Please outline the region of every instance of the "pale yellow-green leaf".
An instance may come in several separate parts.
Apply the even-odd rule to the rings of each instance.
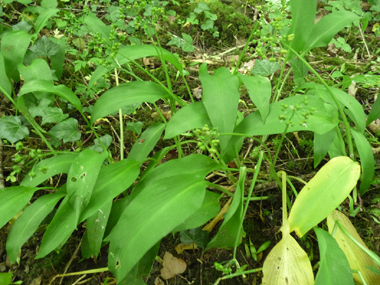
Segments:
[[[280,285],[289,284],[310,285],[314,284],[314,277],[312,267],[308,257],[304,250],[301,248],[292,236],[288,234],[284,234],[282,240],[273,248],[264,262],[263,271],[264,275],[262,283],[264,285]]]
[[[324,219],[338,206],[346,199],[352,189],[355,187],[360,175],[360,165],[347,157],[341,156],[332,159],[318,171],[318,172],[303,188],[299,194],[290,212],[289,219],[290,232],[295,231],[298,236],[302,236]]]
[[[338,228],[336,232],[334,237],[345,254],[349,262],[351,269],[360,271],[368,285],[375,285],[380,284],[380,276],[372,272],[365,267],[370,266],[378,268],[374,261],[361,249],[347,236]],[[328,228],[330,233],[332,233],[336,221],[339,220],[348,233],[353,237],[366,248],[367,248],[365,244],[358,234],[355,228],[350,221],[345,215],[340,212],[335,210],[327,218],[327,222]],[[359,284],[363,284],[358,274],[354,273],[353,276],[355,281]]]

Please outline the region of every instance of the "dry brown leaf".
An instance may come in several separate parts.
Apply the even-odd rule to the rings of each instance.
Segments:
[[[157,276],[154,283],[156,285],[165,285],[165,282],[162,280],[160,280],[162,279]]]
[[[223,215],[227,213],[230,207],[232,200],[232,196],[227,203],[224,206],[217,216],[208,224],[201,230],[205,231],[207,230],[207,231],[211,232],[212,230],[218,222],[224,218]]]
[[[161,270],[161,275],[165,280],[170,279],[174,277],[179,274],[183,273],[186,269],[187,265],[185,261],[181,259],[174,257],[171,253],[167,252],[166,251],[163,260],[163,267]]]
[[[193,242],[194,243],[187,244],[187,245],[182,243],[178,244],[175,248],[176,252],[178,253],[176,254],[180,254],[185,250],[189,250],[198,249],[197,245]]]

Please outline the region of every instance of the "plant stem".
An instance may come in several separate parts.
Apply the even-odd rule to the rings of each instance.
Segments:
[[[341,106],[339,101],[331,89],[319,74],[312,68],[310,64],[291,47],[287,44],[283,43],[286,47],[294,53],[297,54],[299,59],[312,71],[321,82],[328,91],[336,104],[346,129],[347,141],[349,149],[349,157],[354,160],[354,156],[353,145],[351,135],[350,126],[347,120],[347,118]]]

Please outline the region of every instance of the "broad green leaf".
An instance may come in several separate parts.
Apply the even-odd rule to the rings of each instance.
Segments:
[[[323,134],[314,133],[314,168],[316,168],[326,155],[333,141],[337,134],[335,129],[333,129]]]
[[[5,90],[6,94],[7,92],[10,96],[12,91],[12,86],[8,77],[7,78],[5,62],[3,55],[0,52],[0,87],[1,87]]]
[[[11,219],[19,212],[22,210],[25,205],[29,202],[35,191],[40,189],[35,187],[11,186],[13,187],[7,187],[0,190],[0,199],[1,203],[0,212],[0,229]]]
[[[328,151],[330,158],[332,158],[340,156],[347,156],[346,147],[341,133],[339,128],[337,126],[335,129],[336,135],[333,140]]]
[[[238,75],[241,80],[248,90],[251,101],[255,104],[259,111],[263,122],[265,121],[269,113],[269,109],[271,94],[271,84],[268,78],[259,76],[251,76],[243,75],[239,73]]]
[[[13,275],[12,273],[0,273],[0,284],[7,285],[8,285],[12,283],[12,279]]]
[[[337,242],[347,258],[351,268],[355,270],[359,270],[363,276],[367,284],[380,284],[380,276],[374,273],[366,267],[369,266],[379,268],[373,260],[358,246],[338,227],[337,231],[335,233],[334,237]],[[365,248],[367,247],[359,235],[349,219],[342,213],[336,210],[334,210],[327,218],[327,222],[329,233],[332,234],[335,226],[336,221],[340,221],[344,229]],[[357,273],[353,273],[353,278],[358,284],[362,284],[361,278]]]
[[[52,68],[55,72],[56,77],[59,79],[62,77],[65,58],[65,53],[66,47],[65,38],[57,39],[52,37],[50,38],[52,42],[59,45],[59,49],[58,52],[53,55],[50,56],[51,66]]]
[[[47,228],[44,234],[39,251],[35,259],[43,258],[44,257],[59,246],[62,246],[68,239],[77,226],[76,219],[76,215],[72,207],[69,202],[69,198],[70,197],[66,196],[60,205],[54,217]]]
[[[212,127],[212,124],[205,108],[203,102],[195,102],[184,107],[177,112],[171,119],[168,123],[166,128],[165,133],[164,139],[169,139],[187,131],[195,129],[204,127],[206,124],[210,127]]]
[[[352,275],[350,265],[344,253],[340,248],[338,244],[334,238],[327,232],[322,229],[315,227],[314,230],[317,236],[319,248],[320,256],[320,264],[318,272],[315,281],[315,285],[334,285],[339,284],[350,285],[354,285],[354,281]]]
[[[244,190],[245,172],[244,175],[241,168],[240,174],[240,178],[230,207],[218,232],[214,238],[209,242],[205,250],[208,250],[214,248],[231,248],[235,247],[236,240],[238,240],[237,246],[241,241],[243,233],[242,225],[244,217],[243,218],[244,196]]]
[[[289,234],[283,234],[283,238],[281,240],[270,252],[263,265],[263,274],[262,285],[272,285],[295,284],[310,285],[314,285],[314,276],[310,261],[306,253],[299,245],[293,237]]]
[[[93,256],[97,257],[100,251],[107,223],[112,205],[112,201],[111,201],[101,207],[98,211],[87,219],[86,226],[86,231],[82,239],[82,257],[85,258],[89,258]],[[83,250],[84,248],[88,248],[87,252]]]
[[[153,264],[158,253],[160,242],[157,243],[157,244],[150,249],[148,251],[138,262],[126,276],[122,281],[118,282],[118,284],[123,285],[128,285],[132,284],[137,285],[146,285],[146,284],[142,279],[142,277],[147,276],[149,276],[152,270]]]
[[[125,197],[121,199],[120,199],[115,202],[112,203],[112,207],[111,210],[104,235],[104,237],[106,237],[110,234],[112,230],[119,220],[120,217],[130,202],[129,197]]]
[[[157,57],[161,54],[164,60],[170,63],[178,70],[182,72],[183,68],[176,57],[168,51],[159,47],[156,47],[152,45],[131,45],[124,47],[120,48],[116,57],[116,61],[121,65],[126,64],[136,59],[148,57],[152,56]],[[99,66],[95,71],[92,76],[89,83],[89,87],[91,87],[105,74],[114,69],[112,67],[108,69],[103,66]],[[114,63],[114,60],[109,59],[110,63]]]
[[[50,130],[50,134],[59,139],[63,139],[63,143],[76,141],[81,138],[81,134],[78,130],[78,122],[75,118],[70,118],[66,120],[59,123]]]
[[[367,124],[367,126],[372,122],[380,118],[380,100],[376,100],[373,105],[368,115],[366,126]]]
[[[44,10],[38,17],[35,24],[35,38],[39,34],[42,29],[47,23],[49,19],[57,14],[60,10],[58,9],[52,9],[48,8],[50,9],[44,9]]]
[[[360,132],[364,132],[366,124],[366,116],[362,106],[356,99],[345,92],[340,90],[336,88],[330,87],[331,90],[339,101],[347,108],[346,113],[356,125]],[[315,94],[320,97],[327,102],[328,102],[337,108],[336,104],[331,95],[326,89],[323,85],[317,84],[314,85],[315,89]]]
[[[178,160],[171,160],[156,168],[145,177],[143,181],[137,184],[130,197],[130,203],[120,218],[107,240],[110,240],[109,259],[108,266],[113,274],[120,280],[124,278],[151,247],[194,213],[200,206],[204,198],[206,185],[204,178],[211,170],[215,169],[216,165],[213,161],[206,156],[198,155],[192,155]],[[194,169],[194,165],[200,166],[200,168]],[[134,257],[132,260],[130,256]]]
[[[186,230],[180,232],[180,240],[182,243],[187,245],[193,243],[193,242],[199,247],[205,248],[209,240],[209,232],[207,231],[203,231],[201,228],[197,227],[198,228],[194,228]]]
[[[41,6],[45,8],[57,8],[58,4],[57,0],[42,0],[41,2]]]
[[[316,12],[317,4],[317,0],[309,0],[305,6],[305,0],[291,0],[289,4],[292,16],[292,24],[289,30],[288,35],[294,35],[293,40],[289,43],[293,49],[299,52],[305,48],[305,45],[310,35],[311,35],[314,24]],[[288,59],[292,57],[289,51],[287,58]]]
[[[303,107],[291,118],[293,125],[288,128],[288,132],[301,131],[310,131],[318,133],[324,133],[330,130],[338,124],[338,113],[333,110],[329,104],[325,104],[319,97],[300,95],[296,96],[290,97],[270,105],[270,112],[265,123],[262,122],[259,112],[254,112],[245,118],[236,128],[234,132],[238,133],[242,133],[250,135],[263,135],[278,134],[284,132],[286,127],[286,123],[291,117],[293,111],[288,107],[284,112],[282,105],[294,106],[298,104]],[[303,123],[304,119],[302,112],[309,111],[312,106],[315,109],[313,114],[310,114],[304,125]],[[280,115],[284,115],[288,119],[281,122],[279,118]],[[308,105],[303,104],[304,100],[308,101]]]
[[[278,62],[270,62],[269,60],[265,59],[263,60],[257,60],[255,61],[255,65],[251,72],[252,73],[256,76],[268,76],[272,74],[276,71],[281,68],[281,67]]]
[[[186,230],[195,228],[199,227],[203,225],[213,218],[219,213],[220,209],[220,205],[219,198],[220,200],[220,195],[214,192],[206,191],[205,197],[201,206],[198,210],[174,230],[174,232]]]
[[[92,150],[86,149],[79,154],[72,163],[72,164],[68,173],[67,182],[67,192],[71,205],[75,211],[77,219],[77,222],[79,222],[79,218],[82,211],[88,204],[91,198],[92,193],[102,165],[108,154],[107,152],[99,153]]]
[[[13,144],[14,143],[25,138],[28,134],[29,136],[29,131],[27,127],[21,125],[21,121],[20,121],[19,117],[13,116],[3,116],[5,117],[0,117],[0,139],[6,139]]]
[[[144,179],[145,176],[158,165],[162,163],[161,162],[170,151],[174,152],[175,154],[175,151],[172,146],[171,148],[170,146],[156,152],[150,161],[148,165],[145,169],[140,176],[140,180]],[[175,156],[174,158],[176,158]],[[168,160],[170,160],[169,158]]]
[[[37,229],[40,224],[53,209],[60,199],[61,199],[66,195],[63,191],[61,192],[57,192],[53,194],[47,194],[40,197],[19,216],[13,225],[9,233],[6,245],[6,250],[11,262],[14,263],[16,262],[18,254],[22,246],[34,233]]]
[[[21,89],[20,92],[19,96],[21,96],[28,93],[39,91],[54,93],[70,102],[74,107],[76,107],[79,112],[82,112],[82,106],[80,101],[76,95],[70,89],[63,85],[60,85],[56,86],[51,82],[43,80],[34,80],[32,81],[26,82]]]
[[[126,106],[138,103],[146,102],[153,103],[162,98],[166,98],[168,95],[167,91],[164,88],[157,84],[149,81],[132,81],[134,82],[125,83],[108,90],[97,100],[94,106],[91,117],[91,125],[98,119],[116,112],[120,109]]]
[[[301,237],[325,218],[338,206],[344,201],[352,190],[356,185],[360,175],[360,165],[349,158],[344,156],[331,159],[328,163],[321,168],[318,172],[302,189],[293,205],[288,219],[290,228],[290,232],[295,231],[297,235]]]
[[[374,176],[375,168],[375,161],[371,146],[367,139],[363,134],[354,129],[350,129],[352,134],[360,157],[360,162],[362,169],[362,174],[360,188],[360,194],[363,195],[367,191],[371,184]]]
[[[27,187],[33,187],[37,186],[42,183],[49,178],[57,174],[68,173],[69,170],[74,159],[77,157],[78,153],[72,153],[62,154],[49,158],[45,159],[41,161],[36,165],[34,167],[31,171],[35,172],[35,176],[31,177],[28,175],[25,176],[20,185]]]
[[[50,39],[45,36],[43,36],[38,40],[36,44],[30,47],[30,50],[37,54],[38,56],[46,58],[50,56],[52,56],[58,53],[60,49],[60,45],[57,44],[52,42]]]
[[[153,149],[158,141],[161,137],[162,133],[165,128],[165,124],[160,123],[156,123],[148,127],[133,146],[128,156],[128,159],[136,161],[142,161],[146,159],[149,154]]]
[[[86,16],[84,18],[84,24],[86,24],[89,29],[96,34],[99,33],[100,36],[108,42],[109,42],[109,36],[111,32],[112,29],[111,26],[108,26],[101,21],[97,16],[97,15],[91,12]]]
[[[124,191],[134,183],[138,176],[140,171],[140,167],[141,163],[126,159],[121,161],[102,167],[99,174],[90,200],[86,208],[83,210],[80,221],[83,221],[95,213],[100,208],[108,202],[113,200],[113,199]]]
[[[20,78],[19,73],[16,67],[23,62],[24,56],[31,40],[32,36],[25,31],[21,30],[17,31],[12,31],[4,35],[1,40],[1,52],[4,58],[5,67],[6,71],[8,77],[12,78],[15,82],[19,82]]]
[[[218,132],[223,133],[232,133],[234,128],[237,116],[237,109],[240,97],[239,88],[239,78],[235,75],[231,75],[230,71],[223,67],[215,70],[214,75],[209,75],[206,64],[202,64],[199,70],[199,75],[202,85],[203,90],[202,101],[212,124],[213,128],[218,128]],[[220,136],[220,145],[222,149],[226,148],[231,136]]]
[[[312,49],[316,47],[323,47],[328,45],[333,37],[341,30],[345,27],[356,21],[360,19],[360,17],[354,13],[344,10],[340,11],[335,11],[325,16],[319,21],[314,26],[306,43],[303,48],[302,56]],[[311,19],[314,21],[315,16]],[[297,1],[303,1],[299,0]]]

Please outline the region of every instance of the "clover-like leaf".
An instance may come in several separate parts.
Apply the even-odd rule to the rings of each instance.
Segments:
[[[44,36],[38,40],[36,44],[29,48],[31,50],[37,54],[39,56],[46,57],[54,55],[60,50],[60,45],[54,43],[49,39],[45,36]]]
[[[3,138],[8,140],[9,142],[14,143],[22,139],[28,135],[29,131],[26,126],[22,126],[19,117],[13,116],[7,116],[5,117],[1,117],[0,120],[0,139]]]
[[[71,142],[79,140],[81,136],[81,134],[78,130],[78,122],[77,120],[73,118],[69,118],[53,127],[50,131],[51,134],[56,137],[63,140],[64,143],[69,142]]]
[[[280,67],[279,63],[275,62],[270,62],[269,60],[265,59],[263,60],[256,60],[254,69],[252,71],[253,74],[257,76],[267,76],[272,74],[279,69],[280,69]]]
[[[44,112],[42,119],[42,125],[49,123],[58,123],[62,121],[68,117],[68,114],[64,114],[62,110],[62,109],[54,107],[55,108],[47,108]]]

